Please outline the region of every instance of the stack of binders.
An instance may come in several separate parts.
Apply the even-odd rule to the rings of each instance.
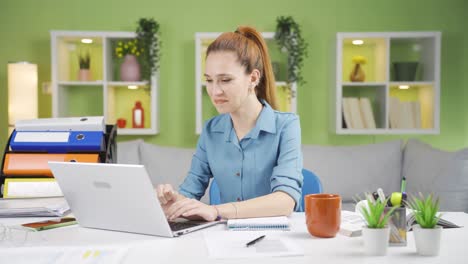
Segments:
[[[15,125],[15,129],[11,134],[4,152],[0,173],[1,197],[6,198],[63,196],[57,184],[48,165],[49,161],[83,162],[102,163],[115,163],[117,159],[116,154],[116,129],[114,125],[105,125],[103,117],[74,117],[72,118],[54,118],[27,120],[18,121]]]

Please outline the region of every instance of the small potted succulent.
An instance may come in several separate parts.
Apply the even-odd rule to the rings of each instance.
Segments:
[[[393,207],[388,210],[385,210],[389,198],[383,201],[379,199],[375,201],[367,195],[367,205],[360,207],[360,211],[366,222],[366,226],[363,227],[362,234],[364,240],[365,254],[370,255],[381,256],[386,255],[389,242],[390,229],[387,224],[392,214],[396,207]]]
[[[81,54],[78,56],[79,65],[78,80],[81,81],[89,81],[91,80],[90,63],[90,55],[88,51],[87,53],[83,54],[79,53]]]
[[[417,196],[410,196],[406,203],[407,207],[411,209],[417,224],[413,225],[413,229],[416,247],[418,254],[428,256],[434,256],[439,254],[442,227],[437,224],[442,214],[438,214],[439,208],[439,198],[435,198],[432,194],[425,196],[420,192]]]

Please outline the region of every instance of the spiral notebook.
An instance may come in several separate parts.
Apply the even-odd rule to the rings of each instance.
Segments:
[[[289,219],[285,216],[279,216],[275,217],[264,217],[256,218],[234,219],[228,219],[227,226],[229,230],[239,231],[246,230],[244,231],[263,230],[290,230]]]

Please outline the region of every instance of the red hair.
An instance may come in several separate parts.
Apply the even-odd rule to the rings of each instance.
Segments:
[[[224,51],[231,51],[235,53],[239,62],[245,69],[245,74],[249,74],[256,68],[260,73],[260,79],[258,85],[255,90],[258,98],[263,99],[270,104],[273,109],[277,109],[275,80],[266,42],[258,31],[251,27],[243,26],[239,26],[235,32],[226,32],[219,36],[214,42],[210,44],[207,50],[207,57],[211,52]]]

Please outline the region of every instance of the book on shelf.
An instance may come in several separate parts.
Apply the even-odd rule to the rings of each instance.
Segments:
[[[376,124],[371,104],[369,98],[365,97],[363,97],[359,99],[360,107],[361,112],[364,123],[366,129],[374,129],[376,128]]]
[[[351,111],[349,103],[349,98],[343,98],[342,103],[343,114],[344,118],[344,122],[346,126],[343,126],[343,128],[353,128],[352,124]]]
[[[352,128],[357,129],[361,129],[365,128],[363,120],[361,114],[359,99],[354,97],[350,97],[352,98],[348,98],[348,102],[351,115],[352,124]]]
[[[274,217],[261,217],[255,218],[233,219],[229,219],[227,222],[227,226],[229,230],[240,231],[267,230],[289,230],[290,226],[289,219],[285,216],[278,216]]]

